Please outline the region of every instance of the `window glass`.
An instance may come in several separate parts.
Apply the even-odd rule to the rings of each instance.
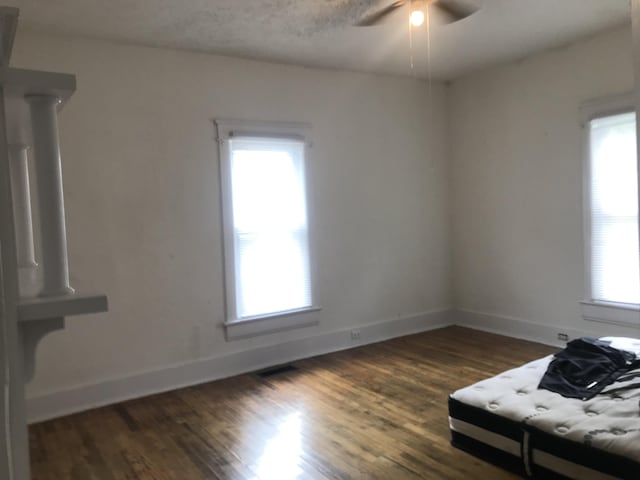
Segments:
[[[311,283],[310,276],[304,163],[305,145],[302,140],[275,138],[234,136],[229,140],[234,256],[234,268],[237,320],[312,307]]]
[[[590,123],[590,187],[591,243],[590,247],[591,259],[591,292],[592,300],[597,301],[634,304],[640,303],[640,265],[638,235],[638,195],[636,149],[636,134],[635,113],[625,113],[593,119]]]

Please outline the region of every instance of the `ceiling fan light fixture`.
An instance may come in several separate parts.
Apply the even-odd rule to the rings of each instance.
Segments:
[[[425,16],[424,12],[420,9],[414,9],[410,14],[410,22],[414,27],[418,27],[422,25],[423,24],[425,19]]]

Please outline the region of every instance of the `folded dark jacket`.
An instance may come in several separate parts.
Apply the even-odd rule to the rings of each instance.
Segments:
[[[607,342],[589,337],[583,337],[569,342],[565,349],[555,355],[549,366],[538,387],[558,393],[566,397],[587,400],[600,393],[608,393],[612,391],[602,392],[605,388],[620,379],[624,375],[628,380],[630,371],[640,367],[640,362],[633,353],[611,347]]]

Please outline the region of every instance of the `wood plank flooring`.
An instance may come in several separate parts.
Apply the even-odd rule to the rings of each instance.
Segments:
[[[457,327],[451,327],[295,362],[295,370],[264,377],[249,374],[127,402],[30,426],[32,477],[36,480],[79,480],[330,479],[513,479],[518,478],[449,446],[447,395],[456,389],[555,351],[552,347]]]

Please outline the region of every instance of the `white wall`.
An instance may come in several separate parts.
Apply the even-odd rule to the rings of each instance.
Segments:
[[[78,75],[78,90],[60,116],[72,284],[80,290],[101,289],[110,296],[110,313],[67,319],[67,330],[47,336],[39,350],[35,379],[28,389],[37,418],[250,368],[275,358],[282,359],[349,346],[348,329],[362,328],[365,342],[448,321],[446,315],[423,315],[457,306],[457,322],[552,343],[557,332],[638,334],[638,330],[617,328],[582,321],[578,305],[583,293],[580,104],[586,100],[631,90],[633,83],[630,31],[626,28],[462,78],[446,89],[437,84],[432,107],[424,81],[288,66],[19,31],[13,66],[70,72]],[[217,157],[212,117],[309,122],[313,125],[314,147],[310,173],[316,224],[322,315],[320,326],[228,343],[223,336],[223,287]],[[449,259],[454,256],[452,281]]]
[[[640,316],[637,329],[626,329],[586,322],[580,316],[578,301],[583,300],[582,198],[581,193],[582,132],[579,122],[579,107],[582,102],[603,96],[631,91],[633,87],[631,28],[622,28],[567,47],[542,53],[511,64],[472,74],[453,83],[450,93],[450,143],[455,306],[462,310],[457,321],[485,324],[553,342],[558,331],[631,334],[640,332]]]
[[[76,73],[79,88],[60,116],[71,277],[76,290],[103,290],[109,295],[110,313],[67,319],[67,330],[47,336],[39,348],[35,378],[28,390],[32,398],[154,370],[342,330],[414,315],[450,306],[450,255],[448,233],[448,184],[445,157],[445,88],[436,85],[433,105],[428,105],[427,87],[423,81],[288,66],[19,31],[12,66]],[[313,126],[314,151],[309,170],[315,210],[322,313],[319,327],[228,343],[223,339],[223,283],[217,155],[211,119],[215,117],[308,122]],[[101,393],[107,399],[118,382]]]

